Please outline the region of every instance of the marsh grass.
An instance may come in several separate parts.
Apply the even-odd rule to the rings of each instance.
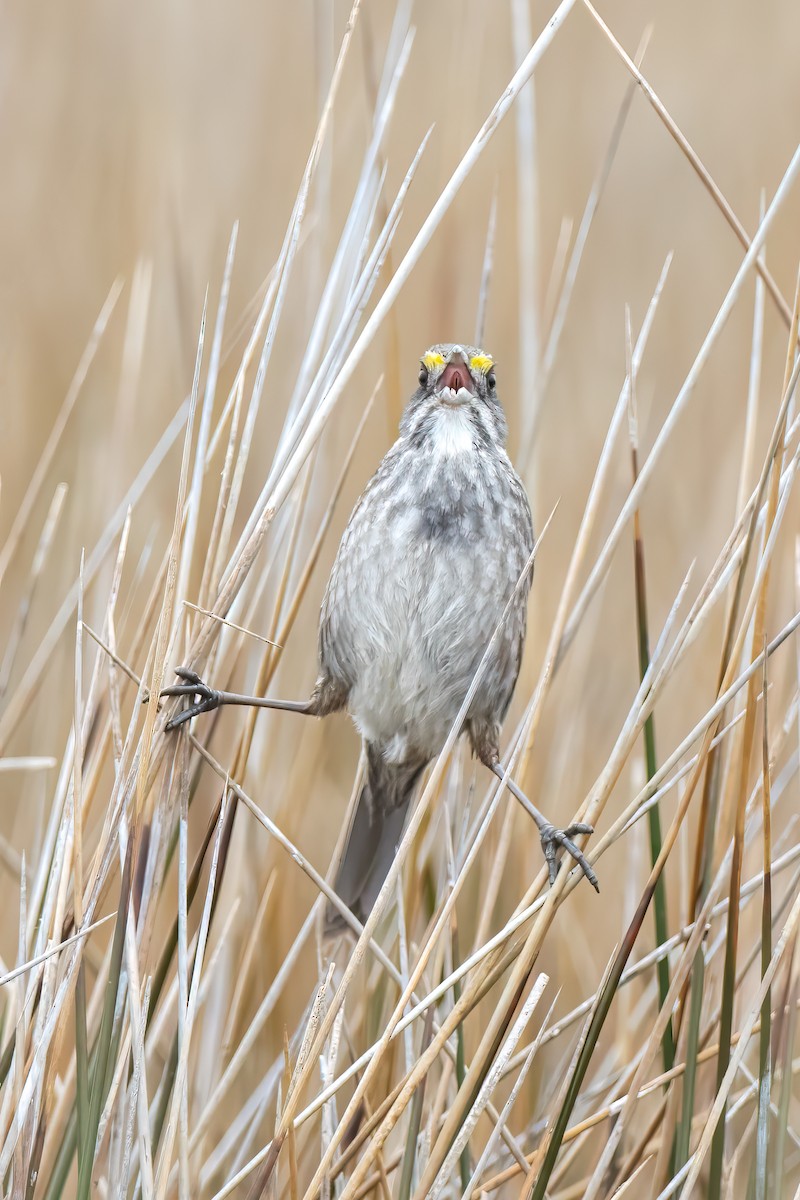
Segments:
[[[562,0],[535,37],[527,3],[508,6],[509,56],[495,56],[494,93],[457,153],[436,140],[421,92],[406,85],[438,30],[437,16],[354,3],[349,14],[315,12],[317,123],[293,199],[285,179],[269,207],[276,257],[251,296],[236,301],[244,235],[234,223],[221,269],[204,295],[176,286],[182,385],[161,374],[157,407],[144,395],[155,276],[145,261],[110,287],[61,404],[33,452],[10,431],[2,450],[13,485],[0,514],[0,776],[6,808],[0,841],[5,896],[0,987],[0,1176],[5,1194],[21,1197],[398,1197],[800,1197],[796,1016],[799,1000],[800,835],[798,831],[800,558],[795,487],[800,447],[796,212],[800,149],[792,144],[751,235],[647,75],[659,23],[646,31],[634,59],[588,0]],[[602,883],[598,898],[568,869],[549,887],[534,828],[499,783],[469,761],[455,727],[426,778],[392,868],[365,928],[344,909],[328,883],[359,784],[355,740],[344,724],[241,709],[216,712],[171,735],[162,728],[174,704],[154,702],[176,665],[188,664],[220,687],[301,698],[313,682],[318,602],[340,528],[387,438],[407,387],[411,307],[450,321],[447,308],[419,300],[458,267],[466,228],[473,287],[459,317],[506,346],[515,457],[533,495],[538,535],[529,650],[505,733],[508,770],[558,823],[592,822],[585,850]],[[618,70],[577,223],[563,214],[551,240],[544,217],[547,65],[579,28]],[[597,265],[593,241],[636,209],[640,166],[608,197],[636,108],[679,159],[680,188],[693,189],[723,248],[694,263],[685,244],[642,263],[617,251]],[[597,367],[590,423],[564,400],[570,364],[602,359],[586,326],[588,279],[602,297],[611,271],[636,299],[619,307],[615,369]],[[685,430],[711,370],[722,371],[737,400]],[[352,935],[332,946],[319,939],[320,914],[328,901],[342,909]],[[354,81],[363,70],[369,106],[362,139],[353,134]],[[103,397],[106,434],[94,428],[93,378],[119,378]],[[552,490],[553,391],[564,474]],[[515,171],[483,169],[500,138]],[[692,289],[711,279],[713,306],[693,304]],[[683,232],[669,194],[658,218]],[[336,123],[347,125],[351,151],[343,162]],[[432,153],[447,164],[432,195]],[[724,329],[750,329],[739,352]],[[769,111],[754,108],[767,137]]]

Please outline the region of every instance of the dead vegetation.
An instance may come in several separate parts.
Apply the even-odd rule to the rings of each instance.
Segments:
[[[6,227],[24,219],[19,257],[48,246],[41,199],[25,210],[23,166],[64,175],[66,220],[82,220],[95,253],[79,283],[77,309],[98,311],[87,341],[64,288],[53,287],[49,344],[36,327],[37,274],[8,308],[5,396],[0,509],[0,861],[7,895],[1,929],[0,1172],[5,1194],[23,1197],[445,1197],[800,1197],[798,1061],[800,548],[795,480],[800,459],[797,123],[775,119],[800,109],[789,47],[798,15],[784,4],[769,38],[755,13],[719,36],[720,54],[744,53],[750,121],[725,141],[727,93],[697,95],[683,70],[703,73],[718,33],[699,18],[695,41],[674,42],[696,17],[687,7],[630,36],[630,5],[601,15],[585,0],[531,15],[524,1],[462,13],[354,3],[351,13],[310,3],[292,30],[280,5],[265,5],[271,79],[243,11],[229,14],[239,59],[205,81],[217,28],[166,29],[154,12],[103,36],[119,58],[96,60],[64,111],[69,136],[96,98],[91,71],[129,107],[96,112],[85,200],[64,152],[18,143],[18,192],[4,199]],[[600,898],[566,870],[549,890],[535,830],[496,780],[488,785],[453,734],[425,783],[377,906],[352,943],[321,946],[317,926],[357,769],[357,740],[346,724],[243,709],[218,712],[171,736],[153,699],[184,662],[220,686],[302,699],[314,681],[317,602],[348,509],[392,435],[424,344],[476,331],[497,356],[517,464],[530,485],[539,537],[528,655],[504,736],[512,772],[557,820],[593,823],[587,854],[601,881]],[[174,163],[171,198],[154,192],[113,244],[118,279],[100,296],[125,121],[151,141],[142,161],[153,169],[183,144],[196,167],[210,119],[216,154],[206,194]],[[30,73],[78,83],[80,70],[44,41]],[[168,132],[135,102],[150,92],[149,64],[175,126]],[[221,259],[214,258],[216,206],[243,212]],[[8,51],[17,88],[32,30],[22,14]],[[57,409],[46,346],[75,372]],[[260,164],[264,118],[271,137],[266,174],[248,168],[231,130]],[[478,78],[467,99],[452,85],[459,61]],[[303,94],[292,111],[298,45],[306,47]],[[37,99],[56,129],[57,83]],[[150,33],[163,52],[160,76],[143,45]],[[267,90],[227,93],[238,73]],[[198,62],[181,59],[180,31],[196,45]],[[125,204],[140,195],[122,172]],[[712,86],[737,87],[720,67]]]

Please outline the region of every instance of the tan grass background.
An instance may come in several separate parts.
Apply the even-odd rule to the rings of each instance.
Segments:
[[[117,274],[126,286],[0,593],[0,631],[12,628],[53,489],[62,480],[69,486],[58,535],[36,594],[9,683],[13,690],[78,571],[81,547],[91,548],[189,388],[205,287],[214,310],[231,224],[241,222],[228,329],[235,329],[277,257],[348,11],[342,3],[104,4],[84,0],[71,5],[7,5],[0,17],[0,399],[0,543],[4,541],[106,292]],[[624,305],[630,304],[635,333],[668,250],[675,256],[639,382],[642,444],[651,445],[741,259],[742,250],[692,170],[641,94],[636,95],[589,238],[531,458],[521,462],[539,527],[557,502],[559,508],[536,567],[528,650],[510,728],[535,682],[597,456],[625,373]],[[316,608],[349,508],[395,434],[399,401],[414,389],[417,357],[433,341],[472,339],[491,194],[497,189],[498,231],[486,329],[517,455],[536,356],[520,342],[515,127],[513,108],[420,262],[325,434],[309,501],[317,519],[378,372],[387,372],[273,689],[278,695],[305,697],[315,677]],[[643,70],[751,233],[756,228],[761,188],[771,196],[796,145],[800,126],[800,9],[795,2],[644,4],[606,0],[602,13],[631,55],[652,21]],[[642,511],[652,628],[658,631],[692,559],[703,579],[734,520],[748,383],[753,287],[748,283],[647,493]],[[397,262],[514,67],[509,4],[433,0],[417,6],[415,42],[385,146],[391,197],[428,125],[434,132],[411,191],[392,257]],[[625,539],[550,698],[526,786],[547,814],[565,822],[597,776],[635,692],[637,676],[631,543]],[[241,509],[246,514],[261,487],[368,138],[373,91],[394,10],[386,0],[365,0],[269,374]],[[538,185],[536,292],[542,312],[562,218],[579,220],[627,86],[628,74],[579,4],[535,73]],[[358,740],[344,719],[308,728],[290,716],[262,715],[244,785],[322,871],[326,869],[356,769]],[[559,986],[564,1011],[595,988],[647,874],[645,834],[639,829],[602,858],[602,897],[578,888],[540,960]],[[279,883],[247,992],[252,1013],[314,897],[312,886],[242,813],[225,888],[226,908],[240,901],[221,954],[236,962],[273,867]],[[178,443],[134,512],[119,634],[122,657],[171,529],[180,456]],[[73,620],[5,753],[61,756],[72,717]],[[658,748],[671,749],[712,702],[722,629],[718,613],[656,708]],[[52,774],[0,776],[0,829],[10,851],[35,859],[54,781]],[[284,1023],[293,1028],[317,976],[316,958],[310,946],[245,1076],[229,1098],[232,1112],[280,1048]],[[778,405],[786,348],[786,329],[768,298],[756,464],[761,462]],[[767,241],[767,262],[791,303],[800,253],[800,197],[796,188]],[[132,387],[122,368],[126,313],[137,262],[152,281],[140,369]],[[534,836],[520,814],[497,915],[507,915],[540,865]],[[796,609],[792,564],[796,504],[772,583],[767,629],[774,634]],[[0,953],[7,964],[16,957],[18,883],[6,862]],[[629,458],[621,445],[593,550],[596,554],[629,486]],[[774,660],[775,709],[782,712],[796,676],[791,648]],[[669,877],[672,923],[685,918],[686,852]],[[86,595],[86,620],[100,627],[112,560]],[[619,782],[615,814],[642,783],[638,754]],[[564,1060],[562,1046],[536,1062],[532,1095]],[[796,777],[772,835],[779,839],[798,801]],[[609,1040],[625,1037],[626,1001],[610,1021]],[[267,633],[273,597],[268,588],[256,628]],[[461,920],[471,931],[476,897],[467,891]],[[549,14],[538,2],[530,7],[534,33]],[[223,394],[239,358],[235,349],[222,371]],[[217,795],[210,776],[200,788],[205,805]],[[199,538],[208,538],[212,508],[206,503]]]

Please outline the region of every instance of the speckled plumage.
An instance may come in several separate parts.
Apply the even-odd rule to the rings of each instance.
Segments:
[[[365,741],[367,770],[334,885],[339,898],[364,922],[391,867],[410,801],[424,767],[440,752],[481,669],[462,727],[479,759],[502,781],[537,825],[551,884],[557,879],[559,853],[566,851],[597,891],[597,876],[574,838],[594,832],[584,821],[559,830],[528,799],[500,765],[498,736],[518,675],[525,633],[533,534],[530,510],[525,491],[505,452],[506,422],[496,394],[493,359],[473,346],[436,345],[423,356],[420,383],[402,418],[400,435],[356,505],[342,539],[322,605],[319,641],[320,672],[312,697],[306,702],[239,694],[210,688],[192,667],[176,668],[180,683],[162,690],[161,697],[189,697],[189,706],[171,714],[163,727],[168,731],[224,704],[264,707],[321,717],[347,707]],[[339,906],[328,904],[325,925],[330,934],[349,927]]]
[[[364,919],[388,871],[409,801],[422,770],[440,751],[534,546],[531,513],[525,490],[505,451],[506,422],[494,389],[492,360],[474,347],[439,345],[424,357],[420,386],[407,405],[398,438],[358,501],[342,538],[322,605],[319,642],[320,674],[315,693],[319,712],[346,706],[367,745],[368,776],[335,886],[341,897]],[[529,577],[520,585],[469,709],[465,727],[477,755],[490,765],[498,759],[499,731],[517,681],[526,626]],[[462,381],[467,385],[456,392],[442,383]],[[329,926],[339,925],[335,912],[329,912]],[[487,370],[469,365],[477,358]]]

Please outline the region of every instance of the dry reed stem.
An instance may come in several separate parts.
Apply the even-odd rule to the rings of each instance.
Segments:
[[[119,1199],[226,1195],[244,1178],[307,1199],[336,1188],[348,1199],[397,1189],[408,1122],[419,1162],[415,1199],[454,1186],[465,1145],[474,1160],[466,1195],[533,1185],[560,1096],[546,1081],[565,1070],[580,1020],[601,1001],[597,978],[622,903],[613,882],[619,856],[637,854],[636,822],[658,801],[671,823],[658,866],[676,877],[699,843],[691,800],[712,753],[720,764],[721,817],[710,850],[716,868],[699,911],[686,910],[667,942],[637,951],[618,980],[628,988],[583,1081],[549,1186],[558,1197],[684,1192],[697,1185],[717,1128],[738,1131],[723,1167],[726,1194],[737,1194],[757,1142],[757,1112],[772,1113],[770,1146],[791,1172],[798,1143],[793,1108],[798,919],[797,824],[790,811],[797,775],[798,680],[779,651],[800,624],[787,602],[786,531],[795,517],[800,421],[794,414],[794,328],[776,412],[764,408],[773,381],[773,328],[789,309],[765,262],[767,232],[774,272],[787,260],[781,220],[799,161],[796,153],[752,241],[669,111],[586,0],[586,7],[632,78],[570,253],[571,221],[563,219],[554,247],[546,245],[554,179],[536,161],[546,156],[552,110],[533,111],[532,74],[573,4],[566,0],[531,49],[524,4],[508,6],[518,72],[431,206],[410,191],[428,144],[427,172],[453,142],[421,140],[440,79],[416,87],[433,20],[401,0],[387,32],[355,3],[335,63],[332,13],[319,11],[316,128],[275,266],[226,338],[238,224],[232,221],[206,368],[202,326],[191,393],[152,442],[145,394],[151,383],[148,345],[161,267],[139,259],[133,271],[105,463],[60,476],[80,414],[82,439],[92,424],[120,282],[112,288],[43,449],[27,471],[0,555],[8,627],[0,660],[0,775],[16,792],[0,854],[20,895],[7,932],[19,966],[3,973],[0,1172],[17,1195],[33,1171],[49,1200],[68,1194],[79,1129],[74,1105],[103,1032],[108,988],[117,988],[105,923],[114,917],[129,844],[139,851],[125,933],[91,1173],[99,1192]],[[185,652],[221,679],[244,673],[268,690],[282,665],[313,659],[314,598],[354,456],[377,397],[393,412],[403,393],[406,314],[396,302],[441,225],[442,261],[474,241],[478,342],[500,321],[520,363],[543,360],[538,399],[575,344],[566,315],[587,310],[575,280],[593,289],[592,258],[582,256],[593,217],[609,232],[614,214],[599,206],[634,89],[640,87],[747,252],[627,498],[617,491],[617,450],[634,378],[646,412],[650,364],[639,373],[667,273],[658,282],[607,426],[607,372],[597,379],[602,444],[584,509],[560,509],[533,599],[547,642],[538,681],[523,672],[521,715],[507,740],[509,772],[600,824],[586,855],[604,867],[602,908],[584,909],[576,872],[565,869],[551,892],[528,859],[529,833],[497,782],[474,778],[454,750],[458,722],[420,800],[384,892],[339,976],[309,944],[331,886],[312,863],[328,861],[328,824],[317,823],[340,768],[335,734],[299,733],[283,750],[275,725],[213,718],[188,737],[168,739],[153,691]],[[742,374],[742,446],[730,475],[723,433],[704,452],[730,516],[687,514],[698,433],[681,443],[676,427],[753,267],[755,290],[748,375],[728,342],[725,370]],[[655,606],[663,630],[643,685],[619,705],[613,685],[629,667],[609,613],[621,603],[613,565],[625,524],[645,499],[676,497],[668,518],[654,509]],[[665,1021],[680,1020],[686,979],[702,946],[707,968],[695,1060],[704,1066],[689,1121],[688,1163],[669,1169],[679,1084],[696,1065],[683,1053],[671,1071],[650,1075]],[[515,99],[519,127],[508,178],[489,160],[476,238],[455,198]],[[513,1049],[525,1019],[518,1011],[546,950],[563,971],[564,999],[528,1047]],[[368,117],[361,163],[352,157],[352,38],[363,33]],[[636,743],[653,709],[672,736],[651,782],[637,780]],[[764,882],[775,895],[768,926],[781,934],[760,978],[753,897]],[[770,740],[756,781],[748,755],[769,666]],[[506,265],[514,188],[522,267],[508,321]],[[775,1081],[765,1095],[751,1036],[770,1021]],[[350,397],[374,348],[382,377],[354,420]],[[75,622],[74,675],[62,695],[49,674]],[[579,471],[594,433],[574,430],[565,405],[563,440]],[[700,585],[663,575],[679,528],[678,575],[698,556]],[[466,33],[488,63],[488,41],[467,18],[450,43],[454,63]],[[657,1014],[653,965],[670,955],[671,991]],[[610,701],[590,736],[595,680],[610,675]],[[704,690],[721,623],[726,621],[719,688]],[[574,911],[587,932],[556,960],[557,943]],[[405,175],[395,159],[396,125],[417,149]],[[307,910],[289,898],[300,868],[315,888]],[[511,415],[532,445],[540,403]],[[536,489],[550,496],[549,458],[537,441]],[[169,481],[170,518],[153,520],[152,495]],[[426,121],[403,130],[411,93]],[[722,989],[719,964],[726,941],[736,949]],[[595,369],[593,338],[583,331],[580,355]],[[465,1049],[465,1076],[455,1070],[454,1032]],[[71,554],[70,586],[51,589],[63,565]],[[579,631],[579,656],[555,679]],[[646,905],[654,880],[629,885]],[[669,342],[684,347],[670,309]],[[471,953],[459,963],[455,926]],[[553,261],[546,290],[537,262]],[[182,438],[181,465],[165,466]],[[269,835],[253,839],[250,814]],[[131,483],[125,463],[143,463]],[[719,1087],[705,1088],[719,1062]]]

